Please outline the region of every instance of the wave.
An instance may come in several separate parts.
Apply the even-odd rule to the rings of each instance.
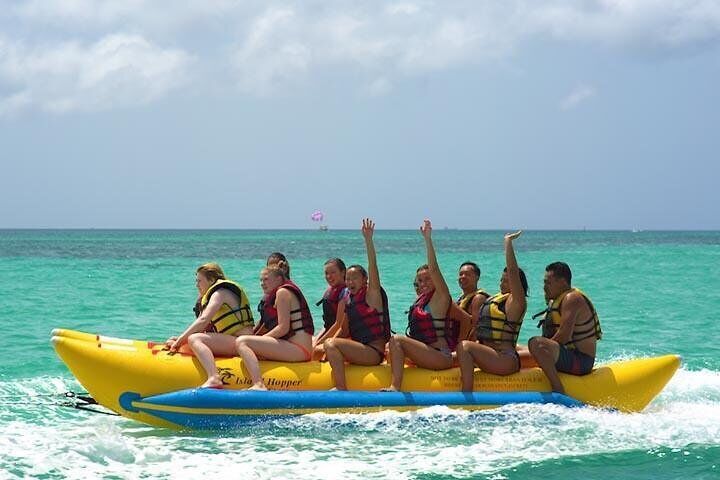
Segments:
[[[643,413],[627,414],[592,408],[570,409],[555,405],[515,405],[472,413],[438,406],[414,412],[382,412],[371,414],[316,414],[277,420],[225,433],[177,432],[145,426],[134,421],[66,409],[53,404],[59,394],[80,388],[76,381],[63,377],[40,377],[0,382],[0,400],[6,405],[0,419],[0,468],[13,476],[117,476],[124,479],[145,476],[168,478],[181,471],[184,476],[219,475],[231,468],[235,476],[250,475],[257,478],[339,476],[377,478],[390,476],[402,479],[430,473],[461,477],[499,475],[519,466],[552,460],[635,452],[644,456],[687,455],[699,448],[716,446],[720,440],[720,372],[708,370],[680,370],[659,397]]]

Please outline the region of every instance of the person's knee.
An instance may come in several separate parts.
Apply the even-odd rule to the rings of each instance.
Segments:
[[[337,344],[336,339],[332,338],[333,339],[328,339],[323,342],[323,347],[326,354],[328,358],[336,356],[339,352]]]
[[[337,349],[336,340],[335,338],[329,338],[331,339],[326,339],[323,343],[323,347],[326,351],[330,350]]]
[[[402,345],[400,340],[397,335],[392,335],[389,340],[388,345],[388,349],[392,351],[395,350],[401,349]]]
[[[188,338],[188,343],[190,346],[192,348],[203,343],[202,338],[203,340],[203,334],[199,333],[192,333]]]
[[[247,344],[244,338],[242,337],[238,337],[235,341],[235,346],[237,351],[240,352],[244,349],[247,348]]]
[[[550,352],[550,351],[547,339],[543,337],[532,337],[528,342],[528,349],[533,356],[547,356]]]

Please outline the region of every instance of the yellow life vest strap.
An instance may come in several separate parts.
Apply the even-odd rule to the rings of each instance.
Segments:
[[[219,333],[227,333],[231,334],[241,326],[254,326],[254,321],[252,312],[246,295],[241,286],[230,280],[224,279],[220,279],[210,286],[200,301],[201,310],[205,308],[209,302],[212,295],[217,291],[224,288],[228,290],[238,297],[238,308],[233,308],[224,302],[218,315],[211,320],[213,330]],[[235,322],[231,317],[233,314],[235,317]]]
[[[480,311],[480,316],[477,328],[477,338],[484,341],[491,341],[495,343],[507,343],[516,344],[519,335],[519,331],[523,321],[514,321],[507,318],[504,309],[505,303],[510,294],[498,294],[491,297],[485,301]],[[501,338],[494,338],[494,332],[498,332]],[[511,335],[511,338],[502,338],[503,334]],[[493,305],[500,314],[494,314],[493,309]],[[499,327],[493,325],[493,322],[500,323]]]
[[[545,310],[534,315],[533,319],[541,315],[545,315],[538,324],[538,327],[543,326],[543,331],[548,333],[557,331],[560,325],[562,304],[567,295],[571,292],[575,291],[581,295],[589,309],[591,313],[590,317],[583,321],[575,324],[570,341],[564,343],[565,346],[571,349],[575,348],[577,342],[594,337],[601,340],[602,332],[597,313],[590,299],[580,290],[576,288],[571,288],[560,295],[557,299],[551,300]],[[578,328],[588,326],[588,328]]]
[[[228,307],[228,311],[221,315],[211,320],[212,323],[218,333],[224,333],[240,325],[254,325],[252,316],[252,312],[249,305],[243,305],[233,310],[228,304],[223,304]],[[229,324],[218,330],[217,325],[224,319],[232,315],[239,314],[241,315],[236,315],[237,321]]]
[[[488,293],[482,289],[477,289],[476,291],[467,293],[462,295],[456,302],[459,307],[468,313],[471,313],[470,310],[472,302],[477,295],[483,295],[487,297],[491,297]]]

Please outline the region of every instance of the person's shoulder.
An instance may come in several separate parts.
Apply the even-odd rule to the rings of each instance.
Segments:
[[[579,291],[574,289],[568,292],[563,302],[566,306],[576,307],[584,304],[585,302],[583,294]]]
[[[288,289],[288,285],[284,285],[277,289],[276,294],[275,293],[276,298],[290,298],[295,296],[293,291],[289,287]]]
[[[489,299],[491,295],[484,291],[477,293],[472,300],[473,304],[478,303],[483,303],[488,299]]]

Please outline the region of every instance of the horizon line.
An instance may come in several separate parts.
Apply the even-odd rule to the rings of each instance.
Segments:
[[[144,227],[0,227],[0,231],[179,231],[272,231],[335,232],[349,232],[360,231],[360,228],[338,228],[323,230],[316,228],[279,227],[269,228],[222,228],[202,227],[198,228],[184,227],[150,228]],[[720,232],[720,229],[708,228],[694,228],[690,229],[674,228],[648,229],[622,228],[584,228],[567,228],[519,229],[525,232],[555,232],[559,231],[570,232],[629,232],[633,233],[654,232]],[[433,231],[466,231],[495,232],[502,231],[506,232],[517,231],[517,228],[506,229],[500,228],[469,228],[447,227],[434,227]],[[376,231],[414,231],[419,228],[391,227],[389,228],[376,229]]]

